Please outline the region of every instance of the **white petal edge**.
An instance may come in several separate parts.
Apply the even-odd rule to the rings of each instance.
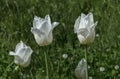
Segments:
[[[10,50],[9,55],[14,55],[15,56],[17,54],[12,51],[11,52]]]
[[[79,26],[81,18],[80,15],[76,20],[74,26],[74,33],[77,33]]]
[[[81,18],[83,18],[87,16],[88,15],[86,15],[83,13],[81,13]]]
[[[24,47],[26,47],[26,45],[22,42],[24,41],[21,41],[16,45],[15,52],[20,49]]]
[[[32,27],[31,28],[31,32],[34,34],[41,35],[39,34],[43,34],[45,33],[36,28]]]
[[[49,14],[45,16],[45,20],[47,20],[50,25],[51,23],[50,15]]]
[[[90,29],[95,29],[96,25],[97,27],[98,21],[97,21],[92,25],[91,24]]]
[[[52,25],[52,29],[54,29],[58,24],[59,26],[59,22],[53,22]]]
[[[93,13],[90,12],[88,15],[91,23],[92,25],[94,22]]]
[[[43,23],[47,21],[46,20],[40,17],[35,16],[33,22],[33,27],[36,28],[40,29]]]

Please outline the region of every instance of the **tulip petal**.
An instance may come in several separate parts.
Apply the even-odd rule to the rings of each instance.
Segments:
[[[16,53],[12,51],[11,52],[10,50],[9,55],[16,55]]]
[[[84,18],[81,17],[80,24],[79,23],[79,28],[77,29],[86,28],[86,26]]]
[[[33,26],[35,28],[36,28],[40,29],[42,25],[45,21],[45,20],[39,17],[35,16],[34,15]]]
[[[48,35],[48,34],[52,29],[51,23],[50,25],[47,21],[43,23],[41,29],[40,27],[40,31],[41,31],[47,35]]]
[[[31,31],[33,34],[38,34],[36,35],[42,36],[40,35],[45,33],[41,31],[36,28],[33,28],[32,26]]]
[[[31,57],[30,55],[29,59],[26,60],[28,61],[22,61],[25,63],[21,63],[21,66],[26,67],[30,64]]]
[[[21,40],[20,43],[17,44],[15,50],[15,52],[20,49],[24,47],[26,47],[26,46]]]
[[[74,29],[74,33],[77,33],[79,26],[81,19],[80,15],[76,20],[75,22]]]
[[[17,55],[16,55],[14,60],[16,64],[18,64],[24,67],[28,66],[30,62],[32,52],[33,52],[31,48],[30,47],[27,47],[23,48],[21,50],[17,51]]]
[[[45,17],[45,21],[46,19],[50,25],[51,24],[51,20],[49,15],[46,15]]]
[[[91,30],[95,29],[95,28],[98,23],[97,21],[92,25],[90,27]]]
[[[20,51],[19,57],[19,61],[20,65],[22,65],[24,67],[28,66],[30,62],[32,52],[33,52],[31,48],[29,47],[25,48]]]
[[[86,38],[82,35],[77,35],[79,40],[81,44],[86,44]]]
[[[27,62],[31,55],[33,51],[32,50],[29,46],[27,49],[26,47],[26,52],[29,52],[27,53],[26,54],[27,58],[26,56],[24,61]]]
[[[48,35],[47,37],[47,41],[50,43],[51,43],[53,39],[52,30],[51,30]]]
[[[52,25],[53,29],[52,27],[53,30],[58,24],[59,26],[59,22],[53,22]]]
[[[86,38],[89,33],[89,32],[86,28],[83,28],[79,29],[79,30],[77,34],[80,35],[84,36]]]
[[[81,18],[83,18],[87,16],[83,13],[81,13]]]
[[[16,54],[21,58],[19,59],[26,60],[26,58],[30,56],[31,54],[30,49],[29,51],[28,47],[22,49]]]
[[[14,62],[17,64],[21,65],[22,61],[23,63],[23,59],[21,59],[17,54],[14,59]]]
[[[90,25],[90,29],[88,29],[89,33],[87,36],[86,42],[91,43],[94,41],[95,37],[95,27],[97,24],[97,22],[91,26]]]
[[[88,28],[92,25],[94,24],[93,15],[94,14],[90,13],[88,15],[87,14],[85,18],[84,16],[84,21],[86,28]]]
[[[89,15],[89,19],[92,25],[93,24],[94,24],[93,14],[91,12],[87,15]]]

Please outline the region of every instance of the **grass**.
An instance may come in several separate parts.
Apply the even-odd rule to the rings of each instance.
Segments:
[[[24,79],[24,76],[26,76],[26,79],[45,79],[46,75],[46,71],[45,70],[46,68],[44,58],[44,52],[48,53],[47,54],[48,63],[49,75],[50,79],[76,79],[74,72],[75,68],[80,60],[84,57],[84,48],[79,42],[76,35],[73,30],[75,21],[80,14],[83,13],[88,14],[86,13],[93,12],[95,20],[96,21],[98,21],[98,25],[96,27],[96,34],[99,34],[99,37],[96,37],[94,43],[90,44],[88,48],[88,64],[91,68],[87,71],[89,71],[89,76],[91,76],[95,79],[120,79],[120,68],[119,70],[115,70],[114,68],[115,64],[120,66],[119,60],[120,61],[120,28],[120,4],[119,6],[120,2],[119,0],[1,0],[0,3],[0,51],[1,55],[0,60],[0,79]],[[54,38],[53,42],[49,46],[43,47],[38,46],[38,45],[35,41],[33,35],[30,31],[30,30],[32,26],[32,22],[35,15],[42,17],[43,17],[47,14],[50,14],[52,21],[56,21],[60,22],[59,26],[56,27],[53,32]],[[15,70],[16,64],[11,64],[13,65],[9,66],[13,60],[14,58],[8,55],[9,51],[14,49],[16,45],[20,40],[22,40],[33,49],[34,52],[33,52],[30,65],[26,68],[19,67],[17,70]],[[105,70],[104,72],[100,72],[99,68],[103,66],[104,68],[105,66]],[[68,54],[68,58],[64,59],[62,56],[64,54]]]

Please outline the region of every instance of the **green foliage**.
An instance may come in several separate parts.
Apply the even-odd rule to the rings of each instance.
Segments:
[[[84,48],[79,42],[76,35],[73,30],[75,21],[80,14],[83,13],[88,14],[86,13],[93,12],[95,20],[96,21],[98,21],[98,25],[96,27],[96,34],[99,34],[99,37],[96,37],[94,43],[90,44],[88,48],[89,53],[88,54],[88,64],[90,67],[89,72],[89,76],[91,76],[95,79],[120,79],[120,68],[119,70],[115,70],[114,68],[115,64],[120,66],[119,60],[120,61],[120,28],[120,0],[1,0],[0,3],[0,51],[1,55],[0,60],[0,79],[20,79],[24,78],[25,75],[27,79],[45,79],[46,75],[45,67],[44,52],[46,52],[48,61],[49,73],[50,79],[76,79],[74,75],[74,70],[78,63],[84,56]],[[52,21],[57,21],[61,23],[55,28],[53,33],[54,37],[52,44],[46,47],[42,47],[38,46],[34,39],[33,35],[30,30],[32,26],[32,22],[35,15],[42,17],[43,17],[47,14],[50,14]],[[15,69],[16,65],[14,64],[10,65],[13,60],[13,57],[9,56],[8,54],[10,50],[14,50],[14,49],[16,45],[20,40],[22,40],[33,49],[34,53],[32,55],[31,61],[30,65],[26,68],[19,67],[16,71]],[[104,72],[100,72],[99,68],[102,66],[106,68]],[[68,54],[68,58],[66,59],[65,59],[61,56],[65,53]]]

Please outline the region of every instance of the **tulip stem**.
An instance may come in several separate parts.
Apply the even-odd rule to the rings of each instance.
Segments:
[[[46,69],[46,73],[47,75],[46,79],[49,79],[48,67],[47,59],[46,52],[44,52],[45,58]]]
[[[88,69],[87,58],[87,46],[85,46],[85,53],[86,65],[86,79],[88,79]]]

